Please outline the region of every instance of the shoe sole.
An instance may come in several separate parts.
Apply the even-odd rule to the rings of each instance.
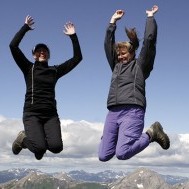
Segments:
[[[163,136],[163,138],[166,144],[167,145],[163,146],[160,144],[161,147],[166,150],[169,149],[170,145],[170,141],[168,136],[163,130],[163,128],[160,123],[155,123],[155,130],[156,130],[161,134],[159,135]]]
[[[19,146],[15,141],[12,146],[12,150],[13,154],[18,155],[22,149],[20,146],[20,150],[16,150],[16,152],[14,149],[17,144]],[[17,146],[17,148],[18,148],[18,147]]]

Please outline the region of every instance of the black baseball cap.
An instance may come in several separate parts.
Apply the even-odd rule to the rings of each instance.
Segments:
[[[47,45],[42,43],[40,43],[38,44],[33,48],[32,53],[33,55],[35,53],[37,49],[42,48],[46,49],[48,52],[50,57],[50,51]]]

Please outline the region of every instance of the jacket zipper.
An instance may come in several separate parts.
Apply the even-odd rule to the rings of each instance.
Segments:
[[[138,71],[138,66],[137,64],[136,69],[134,81],[134,96],[135,102],[137,105],[136,94],[136,79]]]
[[[118,86],[119,80],[118,82],[120,74],[122,68],[122,64],[121,63],[119,67],[118,68],[118,72],[117,77],[116,81],[117,79],[116,84],[116,105],[118,103],[117,100],[118,93],[117,95],[118,88]]]
[[[32,67],[32,91],[31,100],[31,104],[33,104],[33,100],[34,92],[34,64]]]

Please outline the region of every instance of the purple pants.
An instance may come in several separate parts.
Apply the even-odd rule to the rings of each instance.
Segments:
[[[108,113],[106,119],[104,127],[103,134],[99,148],[99,160],[102,161],[107,161],[111,159],[115,154],[117,158],[121,160],[125,160],[130,158],[136,154],[140,152],[148,146],[150,141],[149,136],[145,133],[141,133],[143,132],[144,124],[144,118],[145,112],[141,107],[137,106],[133,106],[128,105],[130,106],[121,106],[112,108]]]

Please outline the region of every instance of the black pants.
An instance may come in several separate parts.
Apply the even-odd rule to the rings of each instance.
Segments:
[[[43,156],[47,149],[53,153],[58,153],[62,151],[63,149],[63,143],[61,133],[60,121],[58,117],[58,115],[50,116],[43,115],[38,113],[26,112],[28,113],[24,113],[23,117],[23,121],[26,135],[26,137],[23,142],[24,147],[28,148],[29,150],[35,154],[36,159],[40,160]]]

